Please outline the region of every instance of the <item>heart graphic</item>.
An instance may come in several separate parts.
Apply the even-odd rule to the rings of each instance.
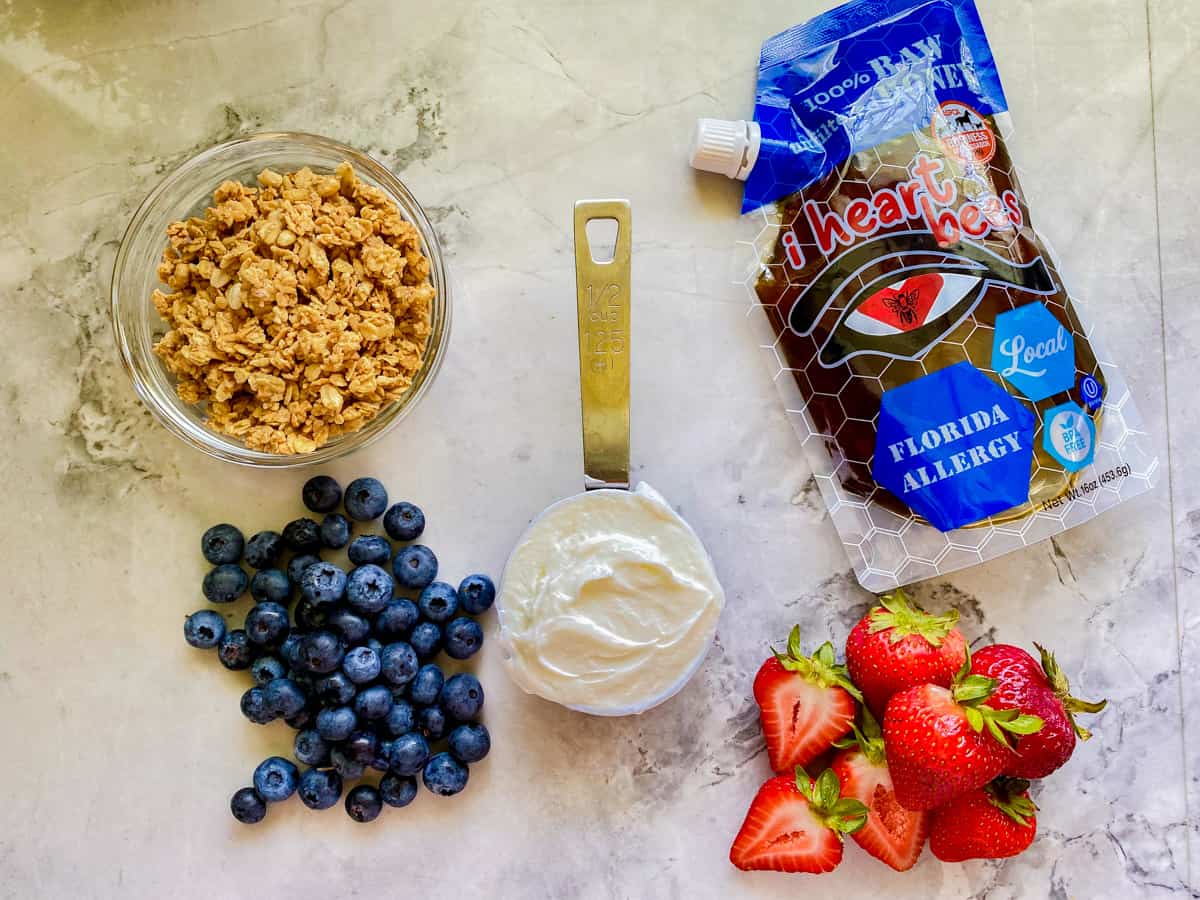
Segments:
[[[857,312],[900,331],[911,331],[925,324],[925,319],[942,289],[942,276],[933,271],[923,275],[916,275],[897,284],[892,284],[873,294],[859,306]]]
[[[943,276],[937,273],[926,273],[889,286],[877,292],[860,305],[856,312],[903,332],[911,331],[925,324],[927,316],[944,285]]]

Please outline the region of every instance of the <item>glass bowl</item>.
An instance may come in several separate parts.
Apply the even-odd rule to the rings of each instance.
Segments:
[[[451,323],[451,297],[439,240],[426,214],[401,181],[382,164],[363,153],[327,138],[303,133],[262,133],[234,139],[206,150],[187,160],[153,189],[135,213],[116,254],[111,293],[111,318],[121,358],[139,397],[166,428],[189,445],[219,459],[247,466],[285,468],[323,463],[368,445],[399,423],[429,389],[445,355]],[[285,172],[307,166],[320,174],[329,174],[343,161],[351,162],[359,179],[385,191],[420,233],[436,295],[431,308],[431,331],[422,364],[409,389],[359,430],[335,437],[310,453],[283,455],[251,450],[239,440],[206,427],[204,405],[184,403],[176,394],[176,380],[152,350],[167,328],[150,299],[154,289],[161,288],[156,269],[167,243],[165,230],[170,222],[196,215],[212,204],[212,192],[226,179],[254,185],[256,174],[266,167]]]

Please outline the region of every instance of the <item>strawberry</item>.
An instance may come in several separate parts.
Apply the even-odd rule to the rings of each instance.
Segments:
[[[985,787],[971,791],[956,798],[934,812],[930,836],[930,847],[935,857],[944,862],[959,862],[971,859],[996,859],[1014,856],[1028,848],[1036,835],[1036,807],[1028,796],[1029,781],[1002,778]]]
[[[992,645],[977,651],[972,662],[972,672],[996,679],[998,685],[988,704],[998,708],[1016,708],[1036,715],[1044,721],[1044,727],[1039,732],[1019,737],[1004,771],[1007,775],[1027,779],[1042,778],[1061,767],[1072,755],[1077,738],[1087,741],[1091,736],[1090,732],[1075,721],[1074,714],[1079,712],[1098,713],[1105,707],[1107,701],[1091,702],[1071,697],[1069,683],[1051,652],[1036,644],[1041,656],[1040,664],[1023,649],[1009,645]]]
[[[1007,734],[1030,734],[1043,727],[1041,719],[1015,709],[997,710],[984,703],[997,685],[994,679],[970,673],[970,654],[949,688],[929,684],[916,686],[891,697],[882,723],[887,759],[898,802],[908,810],[931,810],[966,792],[979,788],[1001,774],[1012,755]]]
[[[963,635],[957,628],[958,612],[953,610],[942,616],[931,615],[914,606],[904,592],[898,590],[880,597],[880,604],[869,611],[852,629],[846,642],[846,664],[851,679],[862,691],[866,704],[877,717],[883,715],[891,695],[920,684],[933,684],[948,687],[965,660],[966,644]]]
[[[850,731],[856,711],[855,700],[862,697],[849,679],[844,666],[836,664],[832,644],[825,642],[811,658],[803,656],[800,647],[799,626],[790,633],[787,654],[777,653],[763,664],[755,678],[753,692],[758,706],[771,767],[777,773],[788,772],[798,765],[806,765]]]
[[[761,786],[731,847],[730,862],[741,870],[768,870],[819,874],[831,871],[840,864],[843,854],[843,835],[862,828],[867,818],[867,810],[858,800],[841,797],[838,776],[828,768],[814,781],[798,766],[793,776],[780,775],[772,778]]]
[[[887,767],[884,746],[879,725],[869,710],[863,709],[862,729],[854,728],[854,738],[838,742],[848,746],[837,754],[832,765],[843,786],[843,795],[859,799],[868,809],[868,818],[864,827],[852,834],[854,841],[870,854],[898,871],[906,871],[914,866],[922,851],[928,831],[930,813],[905,810],[897,801],[891,776]]]

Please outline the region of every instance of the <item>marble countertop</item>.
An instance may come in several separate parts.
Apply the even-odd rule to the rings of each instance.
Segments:
[[[767,645],[798,621],[809,636],[841,640],[870,599],[854,582],[757,348],[744,299],[727,290],[734,243],[745,236],[735,184],[689,172],[683,153],[695,117],[747,115],[760,40],[825,8],[822,0],[730,4],[466,2],[171,0],[12,0],[0,6],[0,171],[7,173],[0,215],[1,411],[8,436],[0,464],[6,596],[0,655],[0,897],[17,898],[459,895],[528,898],[785,898],[811,888],[845,897],[1140,898],[1200,896],[1200,479],[1193,445],[1200,435],[1194,368],[1200,333],[1196,143],[1200,136],[1200,7],[1186,0],[980,0],[1019,131],[1016,150],[1039,222],[1125,371],[1160,453],[1164,475],[1157,490],[1052,541],[915,589],[925,603],[960,608],[969,638],[1052,644],[1082,695],[1109,697],[1092,742],[1040,789],[1039,841],[1013,861],[943,866],[929,855],[903,876],[852,849],[838,872],[819,881],[732,869],[728,844],[767,769],[749,684]],[[669,496],[708,543],[729,595],[716,646],[684,693],[642,718],[603,720],[574,715],[519,693],[486,648],[481,664],[495,749],[454,802],[428,797],[367,827],[290,803],[253,830],[235,824],[226,803],[261,758],[291,745],[285,727],[249,728],[236,709],[243,682],[183,645],[180,620],[201,604],[199,532],[227,518],[252,531],[293,518],[304,474],[245,471],[198,456],[150,421],[117,363],[106,307],[114,249],[133,210],[161,174],[199,149],[238,134],[279,128],[321,132],[372,152],[400,173],[436,220],[458,285],[454,331],[444,371],[418,411],[391,435],[330,470],[342,480],[370,472],[430,513],[429,538],[448,573],[500,569],[514,538],[538,510],[581,485],[570,209],[581,196],[628,196],[634,209],[634,453],[636,473]]]

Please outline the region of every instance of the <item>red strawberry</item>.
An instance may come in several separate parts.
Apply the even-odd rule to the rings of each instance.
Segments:
[[[959,795],[980,787],[1001,774],[1011,755],[1007,734],[1029,734],[1043,726],[1038,717],[1022,714],[1018,709],[996,710],[984,703],[995,687],[994,679],[969,674],[969,658],[949,689],[934,685],[919,685],[891,697],[882,726],[888,762],[898,802],[910,811],[936,808]]]
[[[998,708],[1014,708],[1039,716],[1045,723],[1039,732],[1018,737],[1013,754],[1003,770],[1007,775],[1027,779],[1042,778],[1061,767],[1072,755],[1077,739],[1088,740],[1092,734],[1076,722],[1073,714],[1079,712],[1098,713],[1105,707],[1106,701],[1090,702],[1071,697],[1069,683],[1051,652],[1035,644],[1041,655],[1041,664],[1021,648],[1009,645],[993,645],[981,649],[973,657],[971,672],[996,679],[998,685],[988,704]]]
[[[933,616],[913,606],[902,590],[880,596],[880,605],[873,608],[852,629],[846,642],[846,663],[850,677],[863,693],[867,705],[877,717],[881,717],[891,696],[910,687],[922,684],[933,684],[948,687],[965,660],[966,646],[962,633],[955,627],[958,619],[957,610],[941,616]]]
[[[788,772],[798,765],[806,765],[850,731],[856,711],[855,699],[861,699],[859,692],[849,680],[844,666],[835,663],[833,646],[826,641],[811,658],[803,656],[800,647],[799,626],[790,633],[787,654],[777,653],[763,664],[754,681],[753,692],[760,709],[761,722],[772,769],[777,772]]]
[[[896,799],[892,779],[888,769],[879,725],[870,712],[864,709],[862,730],[855,728],[855,738],[850,747],[839,752],[832,765],[843,786],[843,794],[858,799],[868,808],[869,814],[865,826],[851,835],[855,842],[870,854],[898,871],[906,871],[914,866],[922,851],[928,831],[930,813],[909,811],[900,806]]]
[[[819,874],[831,871],[840,864],[843,854],[843,835],[863,827],[867,817],[867,809],[857,800],[841,797],[838,776],[828,768],[814,781],[798,766],[794,776],[776,776],[761,786],[731,847],[730,862],[741,870],[768,870]]]
[[[1036,835],[1036,807],[1028,796],[1028,780],[1002,778],[985,787],[965,794],[934,811],[929,844],[935,857],[944,862],[959,862],[971,859],[996,859],[1014,856],[1028,848]]]

